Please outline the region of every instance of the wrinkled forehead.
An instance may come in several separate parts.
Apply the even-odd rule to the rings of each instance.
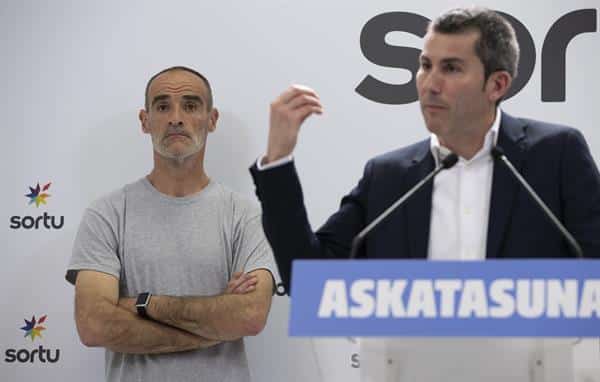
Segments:
[[[421,56],[426,57],[432,60],[442,60],[450,58],[459,58],[466,61],[470,58],[477,59],[475,48],[477,42],[480,37],[480,32],[475,29],[471,29],[458,33],[443,33],[434,31],[430,29],[424,37],[424,45]]]
[[[174,97],[186,95],[193,95],[198,96],[205,101],[207,100],[208,92],[206,86],[202,80],[192,73],[181,70],[174,70],[163,73],[155,78],[150,85],[148,93],[148,97],[150,102],[157,96],[162,95],[172,96]]]

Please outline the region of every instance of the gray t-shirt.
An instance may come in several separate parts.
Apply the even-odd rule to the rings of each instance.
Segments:
[[[248,272],[260,268],[267,269],[275,276],[272,252],[265,238],[261,223],[261,214],[258,205],[213,181],[199,193],[184,197],[172,197],[159,193],[145,177],[93,203],[85,212],[77,234],[66,278],[74,284],[77,270],[95,270],[113,275],[119,279],[120,296],[133,297],[142,292],[148,291],[156,295],[187,296],[208,296],[222,294],[235,271]],[[158,355],[134,355],[106,351],[106,376],[109,381],[249,381],[250,377],[242,339],[199,350]]]

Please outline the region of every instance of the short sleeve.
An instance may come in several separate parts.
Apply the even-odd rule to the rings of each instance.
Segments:
[[[259,269],[265,269],[269,271],[275,280],[276,276],[276,269],[274,260],[272,250],[265,236],[262,225],[260,207],[252,205],[246,205],[237,212],[235,219],[233,249],[234,253],[233,272],[249,272]]]
[[[76,236],[71,257],[65,277],[68,282],[75,284],[78,270],[93,270],[109,274],[114,276],[118,279],[120,278],[121,264],[118,254],[118,223],[97,209],[89,208],[85,211]]]

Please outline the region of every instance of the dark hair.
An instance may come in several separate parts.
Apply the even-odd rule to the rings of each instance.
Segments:
[[[145,107],[147,111],[150,108],[148,96],[150,86],[154,79],[160,75],[167,72],[180,70],[181,71],[186,71],[195,75],[201,79],[205,84],[207,88],[207,93],[208,97],[207,102],[207,109],[211,111],[213,104],[213,99],[211,86],[209,82],[206,77],[197,71],[188,67],[182,66],[174,66],[163,70],[157,73],[150,78],[146,86],[145,91]]]
[[[475,51],[484,66],[485,80],[495,71],[507,71],[514,79],[517,75],[517,69],[519,58],[519,47],[514,29],[508,21],[496,12],[489,9],[478,7],[471,8],[459,8],[448,11],[437,18],[430,24],[429,28],[436,32],[447,34],[457,34],[472,30],[479,31],[481,35],[475,45]]]

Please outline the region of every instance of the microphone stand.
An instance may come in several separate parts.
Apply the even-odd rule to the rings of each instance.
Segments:
[[[382,213],[368,225],[356,235],[352,242],[351,253],[349,259],[355,259],[359,249],[367,234],[371,231],[409,198],[440,172],[445,169],[448,169],[454,166],[458,160],[458,156],[452,152],[446,157],[438,167],[419,182]]]
[[[552,212],[518,171],[508,159],[501,147],[496,145],[491,152],[494,159],[499,160],[507,166],[511,173],[526,190],[536,203],[540,209],[542,209],[544,213],[567,241],[575,256],[579,258],[584,258],[582,249],[576,240]]]

